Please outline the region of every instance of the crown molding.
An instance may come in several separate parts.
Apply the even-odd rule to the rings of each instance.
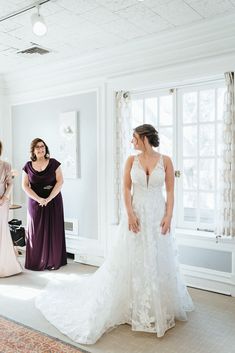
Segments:
[[[229,24],[235,22],[235,14],[231,14],[226,16],[192,24],[189,26],[163,32],[156,35],[152,35],[144,40],[136,40],[121,46],[106,50],[98,51],[92,54],[42,66],[33,67],[15,72],[11,72],[4,75],[5,83],[4,88],[7,95],[15,95],[49,88],[78,83],[82,85],[86,82],[94,80],[99,81],[107,81],[121,77],[126,77],[140,74],[141,73],[149,73],[154,70],[162,70],[165,68],[187,65],[191,63],[210,59],[230,57],[234,58],[235,52],[235,27]]]

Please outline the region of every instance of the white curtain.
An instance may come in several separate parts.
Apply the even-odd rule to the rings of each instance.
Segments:
[[[116,217],[115,223],[119,223],[122,216],[123,208],[123,200],[122,185],[124,165],[127,158],[131,153],[132,124],[131,117],[131,98],[129,92],[120,91],[116,93],[116,139],[115,162],[115,197]]]
[[[224,236],[235,237],[235,120],[234,97],[234,72],[225,72],[226,89],[227,87],[224,99],[223,131],[223,154],[222,167],[220,173],[220,194],[218,200],[218,205],[217,226],[215,232],[217,236]]]

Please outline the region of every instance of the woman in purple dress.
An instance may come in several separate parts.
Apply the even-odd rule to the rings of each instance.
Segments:
[[[23,168],[23,173],[22,186],[29,198],[28,203],[28,232],[26,248],[26,257],[25,268],[37,271],[57,269],[62,266],[67,264],[64,224],[63,203],[61,194],[61,190],[63,182],[63,178],[59,161],[49,157],[49,149],[45,142],[40,138],[36,138],[31,142],[30,153],[31,161],[28,161]]]

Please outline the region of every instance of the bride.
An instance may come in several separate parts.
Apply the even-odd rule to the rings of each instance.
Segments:
[[[95,343],[104,332],[118,325],[128,323],[134,331],[142,331],[156,333],[158,337],[162,337],[166,331],[175,325],[175,320],[187,320],[186,311],[193,311],[193,304],[185,285],[180,275],[176,249],[173,236],[170,231],[174,199],[174,172],[171,159],[157,152],[152,147],[159,147],[159,140],[158,133],[152,125],[146,124],[135,127],[132,142],[135,149],[142,152],[137,156],[130,156],[127,160],[124,173],[124,199],[126,211],[126,216],[122,221],[118,229],[117,240],[110,254],[102,266],[92,275],[85,279],[69,281],[65,284],[49,284],[44,291],[36,300],[36,305],[48,320],[62,332],[78,343],[89,344]],[[162,191],[164,184],[166,188],[166,200],[164,199]]]

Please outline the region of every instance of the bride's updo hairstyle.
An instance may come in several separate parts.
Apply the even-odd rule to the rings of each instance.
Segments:
[[[134,133],[137,133],[140,137],[143,142],[144,138],[145,137],[147,138],[150,145],[154,147],[158,147],[160,142],[157,130],[151,125],[149,124],[144,124],[139,126],[134,129]]]

